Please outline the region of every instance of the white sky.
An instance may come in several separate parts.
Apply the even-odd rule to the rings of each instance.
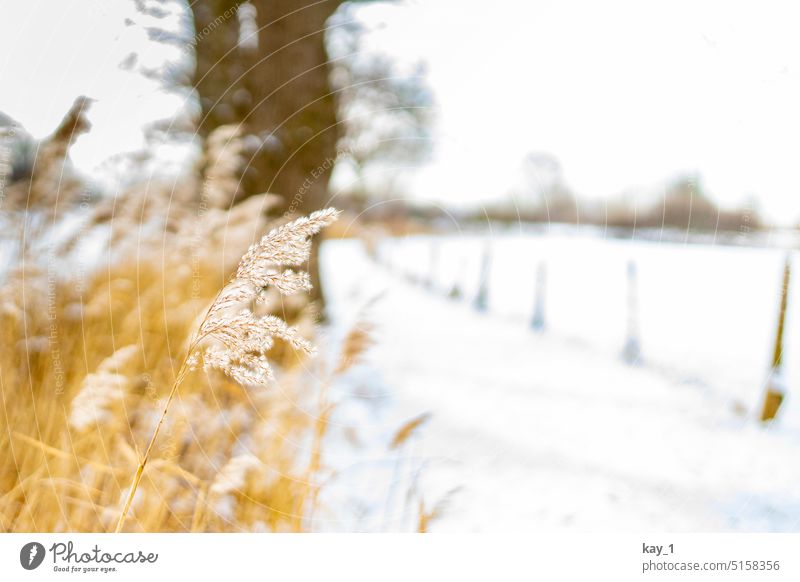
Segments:
[[[783,222],[800,219],[800,58],[799,9],[790,2],[663,2],[619,1],[601,2],[496,0],[490,3],[452,0],[409,1],[403,9],[370,9],[369,21],[386,20],[377,41],[393,53],[422,55],[430,65],[430,80],[438,99],[439,128],[436,161],[420,178],[417,187],[421,196],[475,200],[501,195],[516,181],[522,157],[529,151],[549,151],[561,160],[568,183],[583,196],[612,196],[632,186],[652,186],[682,171],[699,171],[715,197],[724,203],[737,203],[751,193],[770,217]]]
[[[518,181],[521,160],[528,151],[550,152],[561,160],[568,183],[582,196],[612,196],[632,186],[653,186],[680,172],[698,170],[716,199],[733,204],[752,194],[770,218],[786,223],[800,219],[800,174],[795,170],[800,156],[800,13],[791,2],[664,2],[659,4],[616,0],[605,2],[480,0],[411,0],[392,6],[368,6],[363,12],[368,22],[386,22],[372,40],[379,47],[407,58],[422,57],[429,63],[430,82],[437,99],[436,153],[414,182],[414,195],[443,202],[478,202],[504,196]],[[136,27],[122,27],[122,20],[133,12],[132,0],[38,0],[30,1],[0,0],[0,110],[14,116],[37,136],[51,131],[76,95],[83,93],[99,99],[94,111],[95,131],[76,145],[76,162],[89,169],[113,151],[133,150],[142,145],[140,126],[143,120],[170,116],[182,103],[153,82],[116,68],[129,51],[138,51],[143,62],[164,58]]]
[[[171,15],[159,20],[139,14],[132,0],[25,0],[0,0],[0,110],[17,120],[35,137],[40,138],[54,130],[77,96],[86,95],[95,99],[89,111],[92,131],[78,140],[70,152],[77,167],[90,172],[110,156],[122,152],[134,152],[145,147],[143,125],[161,119],[171,120],[186,107],[185,95],[170,90],[163,81],[141,75],[141,69],[158,69],[168,63],[186,63],[186,56],[176,47],[148,40],[144,26],[155,26],[179,32],[183,4],[174,0],[161,3]],[[119,66],[131,53],[137,54],[133,70],[121,70]],[[125,18],[133,19],[138,26],[125,26]]]

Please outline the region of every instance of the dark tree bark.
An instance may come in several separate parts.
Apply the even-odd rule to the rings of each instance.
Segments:
[[[244,133],[250,135],[247,168],[243,169],[242,188],[245,196],[268,191],[281,196],[284,202],[280,212],[306,214],[328,204],[328,181],[335,157],[338,137],[336,102],[331,90],[325,39],[327,21],[343,0],[254,0],[258,30],[257,48],[237,47],[239,39],[239,18],[235,13],[240,2],[233,0],[196,0],[192,5],[195,18],[197,63],[196,86],[203,110],[203,120],[200,131],[205,134],[222,124],[242,124]],[[309,268],[317,301],[323,299],[315,245]]]
[[[246,115],[246,102],[237,107],[236,102],[242,99],[242,79],[247,67],[237,48],[239,36],[239,21],[236,13],[241,2],[237,0],[189,0],[193,13],[195,24],[195,35],[193,41],[197,64],[195,74],[194,86],[198,93],[202,110],[202,115],[199,130],[202,135],[206,135],[221,125],[241,123]]]
[[[319,208],[328,202],[327,184],[338,138],[336,105],[329,81],[329,68],[325,42],[326,23],[341,2],[337,0],[311,2],[307,0],[258,0],[259,52],[261,56],[252,71],[256,86],[253,91],[252,122],[254,126],[270,131],[269,138],[276,138],[273,148],[265,148],[257,166],[269,179],[267,187],[289,197],[289,206],[304,213]]]

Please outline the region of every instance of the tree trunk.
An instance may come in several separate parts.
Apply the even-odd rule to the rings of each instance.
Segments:
[[[203,110],[200,132],[206,134],[221,124],[242,123],[245,133],[258,137],[249,141],[251,149],[247,166],[243,171],[242,186],[245,196],[269,191],[282,197],[285,203],[279,210],[288,214],[305,214],[329,204],[328,182],[335,158],[338,136],[336,103],[331,91],[325,39],[327,21],[343,0],[255,0],[258,43],[255,49],[237,48],[239,37],[238,1],[232,0],[196,0],[192,5],[195,17],[197,63],[196,84]],[[317,252],[315,243],[309,268],[314,286],[313,298],[322,301]]]

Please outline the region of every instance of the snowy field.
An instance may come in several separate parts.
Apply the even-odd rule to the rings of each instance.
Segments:
[[[376,346],[331,389],[330,399],[337,404],[324,457],[334,473],[321,492],[322,508],[307,525],[317,531],[414,531],[421,499],[427,512],[439,505],[441,515],[430,524],[431,531],[573,530],[672,531],[800,531],[800,371],[800,279],[792,280],[786,334],[786,400],[777,423],[765,429],[756,420],[771,353],[785,250],[622,241],[583,234],[389,238],[378,246],[375,261],[357,240],[330,241],[323,244],[323,273],[332,325],[320,337],[321,356],[335,358],[341,337],[358,321],[373,323]],[[642,362],[628,367],[620,357],[626,336],[628,262],[636,262]],[[73,260],[89,270],[108,236],[104,229],[91,229],[73,251]],[[530,329],[539,264],[546,265],[543,334]],[[425,413],[431,417],[402,447],[389,447],[398,426]],[[487,312],[479,313],[473,306],[485,253],[490,255]],[[57,245],[81,224],[77,219],[36,241],[41,250]],[[14,264],[18,250],[0,244],[0,267]],[[447,298],[455,285],[462,298]]]
[[[546,273],[544,311],[546,328],[550,335],[583,344],[613,357],[621,353],[626,339],[628,262],[633,261],[637,269],[638,324],[643,364],[681,382],[690,382],[752,408],[759,404],[774,344],[785,251],[776,249],[630,241],[587,235],[563,234],[541,236],[521,235],[468,236],[445,238],[416,237],[390,242],[382,247],[380,257],[397,271],[431,283],[440,294],[458,285],[469,303],[476,296],[484,253],[490,254],[488,310],[496,316],[525,325],[531,322],[534,305],[537,266],[544,263]],[[784,351],[784,368],[789,386],[800,386],[800,274],[796,271],[790,295]],[[800,426],[800,402],[793,402],[790,389],[783,421]]]
[[[646,243],[563,235],[394,239],[381,243],[377,262],[370,259],[358,241],[326,242],[323,258],[334,333],[347,328],[362,315],[376,326],[377,342],[352,389],[365,404],[358,428],[370,433],[428,412],[432,418],[392,462],[394,490],[420,492],[428,507],[446,498],[442,517],[430,527],[435,531],[549,530],[800,531],[800,445],[794,389],[800,389],[798,317],[793,311],[800,285],[792,286],[787,327],[787,381],[789,395],[778,422],[766,429],[754,420],[769,365],[785,251],[752,248]],[[629,367],[619,358],[625,337],[627,263],[637,262],[643,364]],[[537,335],[529,328],[538,262],[546,262],[545,332]],[[488,312],[479,314],[472,306],[485,249],[491,254]],[[414,512],[399,492],[397,501],[386,503],[383,529],[407,527]],[[459,301],[446,298],[455,283],[465,296]],[[349,493],[354,498],[368,499],[370,487]],[[353,529],[377,529],[372,522],[353,525]]]

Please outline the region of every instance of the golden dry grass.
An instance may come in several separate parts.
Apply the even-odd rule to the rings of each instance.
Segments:
[[[0,303],[0,532],[113,531],[175,381],[187,356],[188,342],[206,309],[234,271],[245,250],[267,230],[267,214],[279,199],[266,194],[238,201],[239,135],[221,127],[207,140],[204,170],[175,185],[139,185],[119,196],[95,199],[81,180],[70,178],[68,152],[75,137],[89,127],[83,111],[88,101],[80,98],[57,131],[46,139],[32,176],[6,187],[5,206],[19,230],[21,267],[3,276]],[[169,410],[123,525],[126,531],[304,531],[310,528],[322,484],[333,478],[323,455],[334,408],[325,395],[336,376],[345,374],[372,344],[370,325],[358,325],[347,337],[338,360],[327,368],[280,339],[265,354],[278,379],[268,387],[244,388],[219,371],[202,369],[188,373]],[[291,290],[305,281],[286,275],[259,299],[259,315],[275,313],[310,340],[314,332],[314,308],[303,294],[281,297],[275,286]],[[77,250],[92,230],[106,229],[109,241],[103,251],[109,263],[87,272],[73,272]],[[60,219],[59,208],[76,216],[78,198],[85,210],[85,225],[45,250],[40,243]],[[350,220],[326,236],[351,236],[356,229]]]
[[[0,305],[0,452],[0,530],[21,532],[113,531],[122,501],[185,353],[185,344],[199,316],[219,290],[219,262],[210,259],[192,267],[181,255],[165,253],[116,264],[89,277],[83,285],[58,280],[34,269],[13,275],[4,287]],[[321,469],[320,451],[327,411],[318,408],[319,391],[298,366],[299,356],[279,342],[268,355],[284,369],[279,381],[270,389],[244,389],[218,372],[197,371],[188,376],[169,413],[126,522],[126,531],[304,531],[316,496],[316,473]],[[301,304],[286,302],[283,315],[296,321],[307,316]]]

